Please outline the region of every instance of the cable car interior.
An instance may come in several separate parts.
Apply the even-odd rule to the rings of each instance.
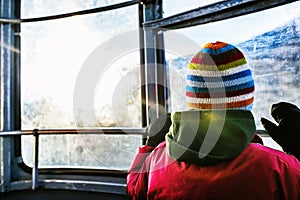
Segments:
[[[102,199],[129,199],[126,193],[126,179],[127,171],[139,146],[144,144],[147,136],[147,128],[152,121],[164,113],[186,109],[185,96],[185,68],[193,55],[207,42],[223,41],[234,44],[244,52],[252,69],[255,82],[255,99],[253,110],[258,133],[262,138],[265,145],[281,150],[280,146],[273,141],[264,130],[259,117],[270,117],[270,108],[273,103],[285,101],[300,105],[300,1],[292,0],[218,0],[209,1],[189,0],[112,0],[108,1],[88,0],[1,0],[0,5],[0,75],[0,122],[1,126],[0,139],[0,199]]]

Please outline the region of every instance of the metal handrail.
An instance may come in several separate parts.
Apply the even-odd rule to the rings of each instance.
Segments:
[[[73,12],[66,13],[62,14],[47,16],[34,18],[20,19],[14,19],[4,18],[0,18],[0,23],[6,23],[17,24],[31,22],[38,22],[43,21],[52,20],[70,17],[82,15],[97,13],[107,11],[125,7],[137,4],[143,4],[144,1],[140,0],[131,0],[133,1],[129,1],[111,5],[90,9]]]
[[[29,135],[39,134],[40,135],[63,134],[113,134],[119,134],[138,135],[142,135],[146,134],[147,128],[129,128],[125,127],[115,128],[108,128],[104,127],[106,128],[87,128],[67,129],[33,129],[38,132],[34,133],[33,130],[28,130],[8,131],[4,131],[0,132],[0,137],[5,136]]]
[[[120,134],[139,134],[141,135],[146,134],[146,128],[139,128],[135,129],[131,128],[106,128],[92,129],[88,129],[84,128],[84,129],[48,129],[40,130],[36,129],[32,130],[8,131],[0,132],[0,137],[10,136],[25,135],[33,135],[34,139],[33,148],[33,157],[32,178],[32,182],[31,180],[32,186],[32,190],[36,190],[39,186],[40,181],[38,180],[39,172],[38,161],[39,163],[39,155],[38,157],[39,151],[39,135],[61,134],[65,135],[66,134]]]

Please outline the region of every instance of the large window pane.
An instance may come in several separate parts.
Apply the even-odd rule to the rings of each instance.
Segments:
[[[95,168],[124,170],[128,169],[135,154],[137,147],[141,145],[141,137],[132,135],[128,136],[122,135],[102,135],[81,134],[77,135],[40,135],[39,156],[39,168],[50,167],[68,167]],[[32,154],[33,136],[24,136],[23,140],[27,142],[22,142],[22,149],[26,149],[22,155],[26,164],[32,167]]]
[[[114,55],[114,49],[123,44],[114,44],[114,40],[118,36],[137,29],[137,6],[125,8],[98,14],[50,21],[22,24],[22,55],[21,59],[22,71],[22,129],[45,128],[74,128],[78,126],[91,126],[95,127],[104,126],[141,126],[140,113],[140,107],[141,103],[139,89],[140,80],[139,75],[139,58],[138,49],[126,49]],[[117,94],[119,89],[118,85],[123,78],[127,78],[127,87],[123,86],[123,93],[119,92],[118,95],[119,100],[125,100],[124,104],[129,106],[131,110],[130,120],[119,119],[116,121],[113,110],[113,106],[121,106],[112,97]],[[91,81],[88,76],[92,77],[97,73],[98,77],[94,77],[95,81],[94,84],[87,84],[85,90],[92,90],[86,98],[86,105],[75,105],[78,98],[85,98],[74,93],[78,90],[77,85],[84,86],[85,83],[79,80],[83,73],[90,73],[86,75],[86,82]],[[94,58],[90,56],[103,52],[97,60],[93,60],[95,66],[86,66],[89,61]],[[133,36],[127,40],[130,40],[134,47],[138,47],[138,37]],[[23,10],[30,9],[37,9],[40,7],[33,6],[28,7],[23,7]],[[103,49],[107,48],[104,44],[111,45],[110,49]],[[107,60],[108,56],[112,57],[112,60]],[[99,69],[99,73],[94,71]],[[94,112],[86,111],[89,109]],[[114,103],[119,105],[111,105]],[[95,114],[96,116],[90,117]],[[79,102],[81,104],[85,102]]]
[[[48,21],[25,23],[21,24],[21,106],[22,112],[21,121],[23,130],[29,129],[86,128],[112,127],[117,128],[122,127],[141,128],[141,105],[138,36],[137,32],[138,26],[138,6],[131,6],[111,11]],[[40,137],[41,141],[39,154],[41,166],[77,166],[124,169],[128,168],[134,152],[141,143],[141,136],[123,135],[44,135]],[[22,18],[29,18],[75,11],[83,9],[110,5],[121,1],[112,1],[99,4],[99,1],[58,1],[35,1],[22,1]],[[22,136],[22,152],[25,163],[32,166],[32,136]],[[125,157],[129,161],[123,161]]]
[[[300,77],[300,53],[300,48],[299,44],[300,34],[300,17],[299,13],[300,2],[290,4],[269,10],[240,17],[199,26],[177,30],[176,32],[187,37],[194,43],[199,44],[199,48],[203,45],[209,42],[222,41],[233,44],[243,51],[253,72],[256,87],[255,90],[255,100],[253,110],[254,116],[256,121],[257,129],[263,129],[260,118],[265,117],[273,120],[270,114],[270,109],[272,104],[282,101],[286,101],[300,105],[300,95],[299,91]],[[191,58],[197,51],[189,46],[182,46],[181,48],[193,49],[185,55],[177,56],[173,54],[168,54],[169,78],[168,82],[171,93],[171,111],[188,109],[185,102],[185,70]],[[166,40],[166,49],[172,50],[175,41],[170,40]],[[170,37],[172,31],[166,31],[165,35]]]

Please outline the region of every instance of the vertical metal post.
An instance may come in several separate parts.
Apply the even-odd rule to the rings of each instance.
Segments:
[[[32,190],[35,190],[38,186],[38,163],[39,147],[39,134],[37,129],[34,129],[33,132],[34,141],[33,148],[33,160],[32,177]]]
[[[158,111],[159,115],[164,114],[168,109],[167,101],[168,99],[169,91],[167,86],[167,72],[165,56],[164,34],[164,33],[163,29],[157,32],[156,37],[156,41],[155,39],[157,50],[156,49],[157,61],[157,84],[158,82],[157,95],[158,103],[160,107]]]
[[[0,93],[0,109],[1,116],[0,121],[1,131],[10,131],[20,129],[19,125],[21,124],[15,119],[20,117],[18,107],[19,102],[19,98],[17,93],[19,92],[19,86],[17,81],[19,80],[18,74],[19,66],[16,65],[16,61],[19,59],[17,55],[19,55],[19,47],[15,45],[15,35],[17,25],[6,23],[0,23]],[[16,136],[6,136],[2,138],[1,159],[0,163],[1,167],[1,191],[9,191],[10,187],[11,179],[18,175],[16,167],[15,150],[15,146]],[[18,8],[20,0],[0,0],[0,16],[6,18],[14,18],[19,17],[19,8]]]
[[[157,79],[158,68],[157,49],[156,42],[157,30],[145,30],[145,68],[145,76],[147,107],[147,126],[153,120],[159,117],[159,110],[158,106],[159,102],[158,95],[158,77]],[[158,19],[162,17],[162,0],[156,0],[149,3],[145,4],[145,22],[150,21]]]
[[[145,77],[145,48],[144,33],[143,29],[144,15],[144,11],[143,4],[139,4],[138,8],[139,18],[139,40],[140,58],[140,67],[141,85],[141,96],[142,102],[141,100],[142,106],[141,104],[142,110],[141,108],[142,123],[142,127],[148,126],[147,125],[146,106],[145,101],[146,103],[146,96]]]

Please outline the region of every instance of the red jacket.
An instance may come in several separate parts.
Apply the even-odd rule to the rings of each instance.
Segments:
[[[219,199],[266,200],[278,199],[295,200],[300,199],[300,164],[296,158],[285,153],[257,144],[252,143],[237,157],[232,161],[227,161],[211,166],[199,166],[175,161],[167,154],[165,141],[153,150],[153,147],[147,146],[140,147],[129,171],[127,179],[127,193],[134,199],[186,199],[190,200],[195,199]]]
[[[300,163],[296,158],[283,152],[266,147],[260,144],[250,143],[256,130],[253,116],[250,111],[236,110],[202,111],[190,110],[192,111],[176,112],[172,114],[172,123],[168,132],[165,137],[166,141],[159,144],[156,148],[149,146],[144,146],[140,148],[138,153],[134,159],[127,178],[127,193],[134,199],[186,199],[190,200],[195,199],[218,199],[267,200],[279,199],[294,200],[300,199]]]

